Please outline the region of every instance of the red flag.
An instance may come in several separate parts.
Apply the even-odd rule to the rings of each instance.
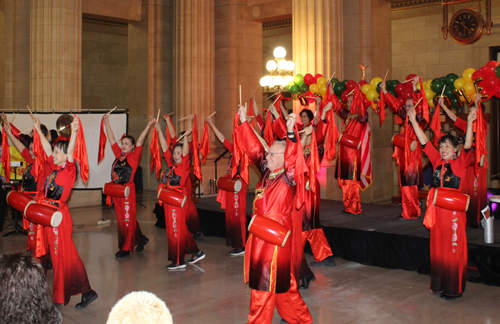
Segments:
[[[379,113],[379,121],[381,127],[385,118],[385,100],[383,91],[381,90],[380,94],[380,98],[378,103]]]
[[[201,172],[201,168],[199,156],[199,144],[198,135],[197,118],[195,114],[194,119],[192,135],[193,153],[192,151],[193,156],[194,170],[194,174],[200,181],[201,182],[203,181],[203,177]]]
[[[430,126],[434,133],[434,144],[436,147],[439,139],[442,135],[441,131],[440,112],[440,105],[438,104],[437,103],[436,107]]]
[[[167,147],[170,148],[172,140],[170,133],[168,129],[168,125],[167,124],[166,135],[166,139]],[[175,135],[175,129],[172,122],[170,115],[168,115],[168,120],[169,118],[170,123],[172,126]]]
[[[158,141],[158,135],[157,131],[153,131],[153,136],[150,147],[151,157],[151,171],[153,171],[156,167],[156,174],[157,178],[159,178],[161,170],[162,165],[161,160],[161,156]]]
[[[316,187],[317,177],[316,177],[320,170],[320,164],[318,151],[317,147],[317,143],[316,134],[313,128],[311,135],[310,157],[309,172],[310,190],[314,193],[316,193]]]
[[[42,145],[40,139],[38,132],[35,130],[33,134],[33,153],[35,156],[35,162],[33,167],[34,169],[34,177],[38,182],[39,176],[43,175],[44,169],[44,165],[47,157]]]
[[[304,174],[308,171],[308,168],[304,158],[303,149],[300,141],[297,141],[297,143],[290,143],[293,145],[287,145],[285,152],[285,168],[288,169],[287,166],[288,163],[295,163],[294,180],[298,188],[305,188],[304,178]],[[304,203],[305,199],[305,190],[297,190],[295,202],[295,208],[300,209]],[[299,138],[297,125],[295,124],[294,128],[295,134],[295,138]],[[288,150],[292,150],[292,152],[288,152]]]
[[[325,156],[326,160],[331,161],[335,157],[336,151],[336,144],[338,140],[339,136],[339,132],[335,123],[333,109],[328,111],[326,116],[327,122],[327,130],[325,150]]]
[[[85,140],[84,134],[84,130],[82,126],[81,120],[79,120],[79,129],[77,135],[76,143],[73,155],[74,159],[79,162],[81,178],[85,183],[88,179],[89,173],[89,169],[88,158]]]
[[[249,165],[249,159],[247,155],[242,148],[241,142],[237,132],[235,131],[238,126],[239,115],[237,113],[234,118],[233,139],[233,155],[231,163],[232,168],[231,173],[231,177],[237,176],[238,166],[240,166],[240,177],[248,186],[249,182],[249,173],[248,169]]]
[[[106,145],[107,137],[104,130],[104,123],[103,125],[104,120],[102,118],[101,122],[100,131],[99,141],[98,156],[98,164],[102,161],[105,155],[105,149]]]
[[[208,126],[206,121],[205,120],[204,127],[202,133],[201,143],[200,144],[200,152],[202,156],[202,163],[205,163],[207,157],[210,152],[210,146],[209,139]]]
[[[359,86],[356,86],[354,90],[353,98],[352,103],[350,109],[351,114],[355,114],[356,112],[356,108],[358,109],[358,113],[363,116],[367,115],[366,114],[366,109],[364,109],[363,101],[361,93]]]
[[[427,123],[429,122],[429,113],[428,104],[424,88],[421,77],[420,79],[419,77],[420,86],[421,90],[420,89],[422,101],[423,116]]]
[[[268,144],[269,146],[273,144],[274,140],[272,126],[272,115],[270,111],[268,109],[265,125],[264,134],[264,138]]]
[[[19,138],[20,132],[18,128],[16,127],[11,123],[8,124],[10,125],[12,134],[17,138]]]
[[[475,147],[476,145],[475,154],[475,174],[478,175],[478,164],[481,159],[483,155],[487,156],[486,143],[486,124],[484,120],[483,112],[481,106],[480,101],[478,101],[477,108],[476,119],[473,124],[473,130],[475,133]],[[487,166],[485,163],[485,169]]]
[[[254,114],[253,101],[251,97],[249,107],[247,114],[247,116],[250,116],[255,117]],[[255,128],[255,118],[252,118],[251,122],[252,128]]]
[[[2,127],[2,155],[1,159],[4,171],[5,177],[7,181],[10,181],[10,147],[8,141],[8,137],[4,127]]]

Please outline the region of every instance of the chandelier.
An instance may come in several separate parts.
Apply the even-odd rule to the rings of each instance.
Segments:
[[[263,88],[263,93],[268,93],[275,92],[280,90],[286,86],[288,82],[293,81],[293,76],[292,76],[295,65],[292,61],[287,61],[285,58],[286,54],[286,50],[281,46],[274,49],[273,54],[275,59],[268,61],[266,65],[266,68],[269,73],[270,74],[265,76],[260,79],[260,84]]]

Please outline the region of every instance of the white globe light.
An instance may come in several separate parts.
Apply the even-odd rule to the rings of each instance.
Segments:
[[[280,70],[287,70],[288,63],[287,61],[283,59],[284,60],[280,60],[278,64],[279,71]]]
[[[261,84],[265,84],[262,86],[267,87],[271,87],[274,86],[270,83],[272,83],[272,77],[270,76],[266,76],[261,79]]]
[[[285,85],[289,83],[290,81],[294,81],[294,77],[292,76],[286,76],[285,79]]]
[[[266,87],[267,86],[266,81],[266,77],[262,77],[260,80],[260,84],[262,87]]]
[[[291,61],[287,61],[287,69],[285,70],[289,71],[293,71],[295,68],[295,64]]]
[[[268,61],[266,65],[266,69],[270,72],[276,71],[277,67],[277,62],[275,60],[271,60],[269,61]]]
[[[284,80],[285,79],[281,76],[278,76],[274,77],[274,82],[275,86],[283,86]]]
[[[275,58],[282,59],[280,58],[285,58],[286,54],[286,50],[282,47],[281,46],[276,48],[275,47],[273,54]]]

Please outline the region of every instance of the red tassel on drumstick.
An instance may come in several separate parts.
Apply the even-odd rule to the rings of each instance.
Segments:
[[[82,126],[81,120],[79,120],[79,130],[78,130],[76,143],[73,156],[75,160],[79,161],[81,179],[85,182],[87,182],[89,174],[89,170],[88,157],[85,139],[84,134],[84,130]]]

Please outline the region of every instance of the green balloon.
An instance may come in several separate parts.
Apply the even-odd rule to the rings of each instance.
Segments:
[[[298,74],[294,76],[294,82],[297,84],[301,83],[300,82],[301,80],[303,84],[303,76],[302,74]]]
[[[444,90],[444,95],[448,97],[450,99],[455,97],[454,90],[454,86],[452,85],[447,85],[445,91]]]
[[[299,87],[305,84],[304,80],[298,80],[300,81],[295,81],[295,82]]]
[[[299,86],[296,84],[295,84],[291,86],[289,90],[291,92],[289,93],[295,94],[300,91]]]
[[[381,88],[381,83],[383,82],[379,82],[376,87],[376,90],[378,94],[380,94]]]
[[[332,85],[336,83],[340,82],[339,79],[335,78],[333,78],[332,77],[331,82]]]
[[[343,82],[339,82],[334,85],[334,91],[337,97],[340,97],[342,92],[345,90],[345,86]]]
[[[388,84],[387,82],[386,84],[386,88],[388,91],[391,90],[395,90],[396,85],[400,83],[398,80],[389,80]]]
[[[300,87],[300,91],[301,93],[305,93],[309,90],[309,86],[308,85],[304,83],[304,85],[303,83]]]
[[[349,80],[347,79],[343,80],[342,82],[344,85],[345,86]]]
[[[432,79],[431,85],[431,89],[434,93],[439,94],[441,93],[444,86],[444,83],[442,79],[441,78],[437,78],[433,80]]]
[[[445,83],[447,86],[451,86],[454,87],[454,82],[459,78],[457,74],[451,73],[444,78],[446,79]]]
[[[398,97],[398,94],[394,91],[396,90],[387,90],[392,96],[397,97]]]
[[[499,65],[495,68],[495,72],[496,76],[500,78],[500,65]]]
[[[456,98],[454,97],[449,98],[450,100],[451,106],[454,108],[459,108],[459,104]]]
[[[286,86],[286,87],[289,91],[291,89],[289,88],[295,84],[294,81],[289,81]]]

